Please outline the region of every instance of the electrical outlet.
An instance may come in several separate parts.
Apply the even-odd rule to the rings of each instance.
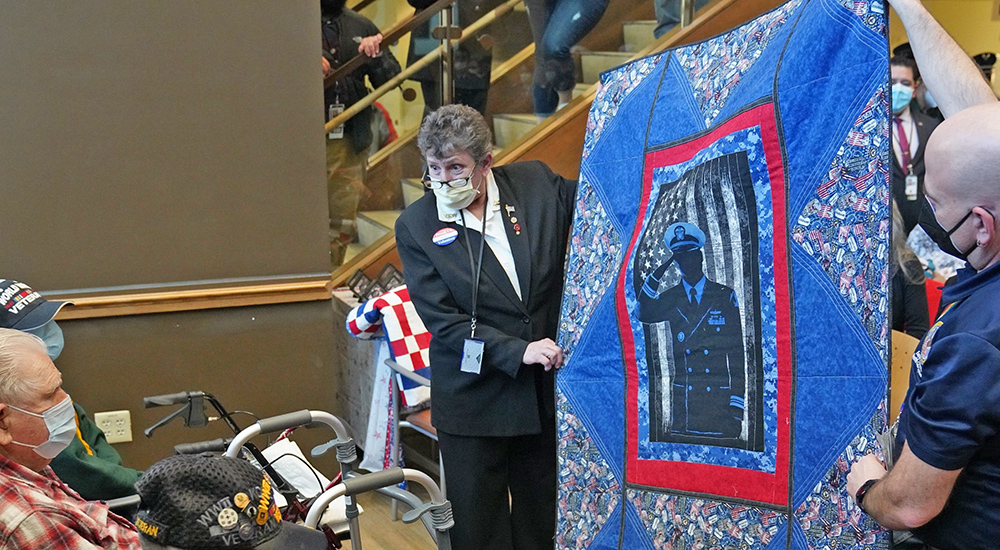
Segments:
[[[132,441],[131,422],[129,410],[120,410],[114,411],[95,413],[94,418],[95,423],[104,433],[108,442],[112,444]]]

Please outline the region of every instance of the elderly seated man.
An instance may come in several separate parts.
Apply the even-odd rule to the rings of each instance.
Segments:
[[[141,549],[139,533],[132,524],[111,512],[103,503],[86,501],[59,479],[49,466],[52,459],[68,446],[77,433],[72,400],[61,388],[62,376],[47,355],[45,344],[36,336],[15,330],[0,329],[0,548],[15,550],[48,548],[75,549],[111,548],[120,549]]]

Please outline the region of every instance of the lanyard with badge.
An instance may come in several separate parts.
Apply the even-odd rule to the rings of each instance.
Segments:
[[[331,103],[328,108],[328,122],[343,113],[345,109],[345,105],[340,102],[339,93],[336,96],[334,103]],[[342,139],[344,136],[344,123],[338,125],[329,132],[328,133],[328,139]]]
[[[899,145],[902,159],[906,169],[904,192],[908,201],[915,201],[918,196],[918,190],[919,180],[914,171],[912,157],[909,148],[913,142],[913,138],[916,122],[911,119],[909,132],[903,130],[902,125],[898,124],[899,135],[893,135],[895,142]]]
[[[466,221],[464,208],[461,212],[462,216],[462,224],[465,235],[465,243],[473,275],[473,291],[471,321],[471,333],[470,338],[465,339],[460,369],[460,371],[478,375],[481,371],[484,348],[484,342],[475,338],[475,334],[477,322],[477,310],[479,286],[486,235],[486,223],[487,209],[483,211],[482,218],[481,241],[477,260],[474,261],[469,232]],[[487,191],[486,203],[488,206],[488,188]]]

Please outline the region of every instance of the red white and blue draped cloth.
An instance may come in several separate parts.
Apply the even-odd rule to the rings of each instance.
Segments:
[[[400,406],[404,408],[420,407],[430,400],[430,388],[416,383],[391,370],[383,361],[387,358],[391,358],[404,368],[430,379],[429,354],[430,334],[421,321],[409,297],[407,287],[403,285],[362,303],[349,312],[346,319],[346,327],[349,333],[360,339],[373,339],[381,337],[387,343],[378,347],[375,354],[374,377],[371,405],[365,443],[365,457],[360,466],[371,471],[378,471],[395,465],[391,453],[394,421],[393,417],[394,411],[393,401],[396,397],[395,387],[402,388]]]
[[[889,536],[855,505],[846,492],[846,473],[857,456],[875,451],[875,435],[885,427],[889,234],[887,38],[883,0],[793,0],[726,34],[637,60],[604,74],[588,122],[558,339],[568,358],[557,379],[559,458],[559,512],[556,547],[605,549],[742,548],[887,548]]]
[[[403,368],[414,372],[429,379],[429,345],[431,337],[418,315],[409,297],[407,286],[403,285],[365,302],[353,309],[347,316],[346,325],[349,332],[358,338],[367,339],[374,338],[382,328],[387,338],[392,358]],[[416,406],[430,398],[430,388],[418,384],[397,373],[397,381],[401,386],[403,396],[401,406],[406,407]]]

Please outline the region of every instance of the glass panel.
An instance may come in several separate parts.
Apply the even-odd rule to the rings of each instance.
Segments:
[[[481,110],[492,126],[498,147],[510,144],[531,130],[539,122],[533,113],[531,87],[534,68],[534,51],[527,13],[522,2],[517,2],[514,8],[468,37],[455,53],[456,81],[455,100]],[[422,170],[422,162],[414,139],[425,110],[425,93],[431,104],[436,104],[438,71],[437,62],[401,85],[407,96],[415,94],[413,101],[407,101],[399,87],[379,99],[398,136],[395,141],[374,146],[368,159],[362,196],[356,210],[355,231],[344,247],[344,263],[365,254],[364,249],[392,230],[395,219],[404,207],[424,195],[418,180]],[[580,60],[582,52],[593,50],[616,54],[631,48],[623,42],[623,21],[648,21],[653,19],[653,2],[649,0],[616,0],[611,2],[602,20],[574,49],[574,57]],[[415,52],[431,51],[441,43],[430,36],[430,30],[438,25],[438,15],[390,48],[403,68],[420,58],[410,53],[411,41]],[[464,29],[496,7],[505,4],[504,0],[459,0],[455,23]],[[376,19],[384,12],[389,13],[388,0],[380,0],[361,12]],[[404,3],[392,13],[400,13],[400,19],[414,12]],[[389,28],[398,19],[382,22],[376,21],[380,28]],[[627,60],[626,56],[612,59],[612,66]],[[580,84],[574,97],[590,86]]]

